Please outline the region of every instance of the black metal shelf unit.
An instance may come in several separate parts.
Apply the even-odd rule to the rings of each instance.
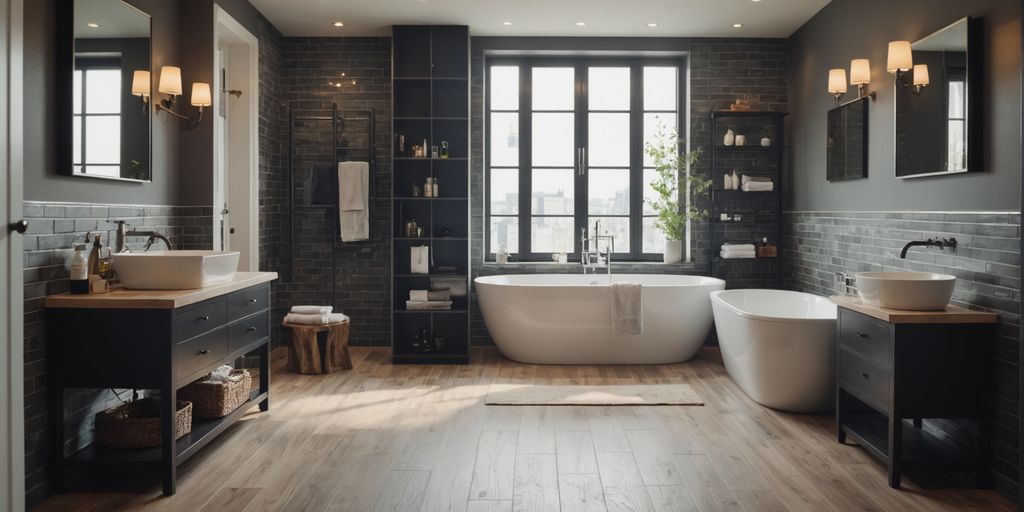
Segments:
[[[312,211],[325,210],[332,230],[331,257],[331,294],[323,303],[334,306],[337,295],[337,253],[343,243],[340,237],[340,227],[337,178],[338,164],[347,161],[366,161],[369,165],[369,200],[367,205],[370,222],[370,239],[373,234],[376,159],[375,148],[375,110],[341,109],[333,102],[330,109],[306,109],[289,106],[288,161],[289,183],[289,264],[287,268],[290,275],[294,275],[297,243],[296,234],[299,227],[296,218],[297,211],[304,214]],[[326,184],[332,187],[329,201],[314,204],[305,196],[301,203],[296,200],[296,191],[301,190],[308,195],[316,192],[308,189],[315,184],[312,177],[314,163],[331,163],[331,178]],[[300,186],[297,182],[300,172],[307,183]],[[307,143],[308,147],[297,148],[297,143]],[[319,131],[328,123],[330,130]]]
[[[786,172],[785,119],[788,113],[769,111],[712,111],[710,115],[710,175],[713,180],[710,193],[709,252],[709,273],[713,276],[741,282],[743,287],[779,287],[782,283],[781,244],[783,224],[783,182]],[[777,246],[780,252],[777,257],[748,259],[724,259],[719,256],[722,243],[760,243],[764,237]],[[738,176],[746,175],[770,178],[774,184],[774,191],[758,191],[726,190],[724,181],[734,170]],[[724,145],[724,138],[728,130],[745,137],[747,141],[742,145]],[[762,146],[762,138],[770,139]],[[723,213],[728,216],[728,220],[722,218]]]
[[[394,165],[392,197],[392,361],[397,364],[409,363],[464,364],[469,360],[469,320],[470,316],[469,171],[470,128],[469,107],[470,73],[469,30],[464,26],[395,26],[393,30],[392,63],[393,110],[392,127],[392,157]],[[453,296],[452,310],[412,311],[405,309],[410,290],[430,289],[440,278],[464,286],[465,296]],[[418,246],[428,246],[430,261],[427,274],[412,274],[411,249]],[[445,347],[442,351],[433,346],[428,353],[413,344],[424,333],[433,341],[443,338]],[[437,181],[439,190],[436,197],[413,193],[414,186],[423,189],[427,178]],[[405,223],[414,220],[422,232],[411,236],[405,234]],[[424,145],[422,156],[412,153],[412,145]],[[442,141],[448,142],[448,154],[443,158],[440,152]],[[432,156],[431,147],[438,147],[439,156]]]

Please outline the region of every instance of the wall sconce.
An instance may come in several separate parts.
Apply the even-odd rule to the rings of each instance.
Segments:
[[[829,69],[828,91],[834,98],[837,103],[841,100],[847,91],[846,70],[841,68]]]
[[[919,95],[923,89],[927,87],[930,83],[928,67],[926,64],[918,64],[913,66],[913,79],[912,90],[915,94]]]
[[[208,83],[196,82],[192,84],[191,105],[198,107],[198,117],[196,123],[201,123],[203,117],[204,107],[208,107],[212,106],[212,98],[210,86]]]
[[[868,59],[854,59],[851,61],[850,74],[850,84],[858,86],[858,97],[863,97],[867,86],[870,82],[870,63]]]
[[[135,70],[133,74],[132,88],[131,91],[132,95],[140,97],[143,107],[143,115],[147,115],[148,111],[148,106],[151,94],[151,76],[149,70]]]
[[[160,73],[158,92],[169,96],[157,104],[158,111],[163,111],[186,122],[193,123],[191,118],[178,113],[173,110],[177,97],[182,95],[181,68],[173,66],[162,66]],[[202,120],[203,108],[211,106],[212,102],[209,84],[200,82],[193,83],[191,104],[199,108],[199,115],[194,124],[199,124]]]
[[[911,45],[910,41],[893,41],[889,43],[888,50],[887,71],[895,76],[896,83],[898,84],[903,81],[906,74],[912,70],[913,66],[913,61]]]

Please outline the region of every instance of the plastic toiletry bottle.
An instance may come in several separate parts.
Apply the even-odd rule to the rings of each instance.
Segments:
[[[70,265],[70,294],[89,294],[88,264],[88,260],[86,256],[86,244],[74,244],[74,253]]]
[[[439,187],[438,180],[437,178],[433,178],[433,182],[431,196],[435,198],[439,197]]]

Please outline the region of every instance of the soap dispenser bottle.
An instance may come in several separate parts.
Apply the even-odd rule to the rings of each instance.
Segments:
[[[70,294],[89,294],[88,265],[88,260],[86,256],[86,244],[75,244],[74,249],[74,253],[70,263]]]

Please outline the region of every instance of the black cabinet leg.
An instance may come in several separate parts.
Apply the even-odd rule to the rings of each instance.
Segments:
[[[269,340],[261,346],[259,350],[260,364],[260,393],[268,393],[268,397],[259,403],[259,410],[265,412],[269,410],[270,367],[270,342]]]
[[[175,494],[176,490],[176,469],[177,463],[176,459],[177,453],[175,435],[175,423],[174,419],[177,411],[175,388],[172,384],[161,389],[161,444],[162,460],[161,458],[163,495],[168,496]]]
[[[889,448],[888,452],[889,456],[888,467],[889,485],[893,488],[900,489],[901,479],[902,439],[902,418],[889,417]]]

